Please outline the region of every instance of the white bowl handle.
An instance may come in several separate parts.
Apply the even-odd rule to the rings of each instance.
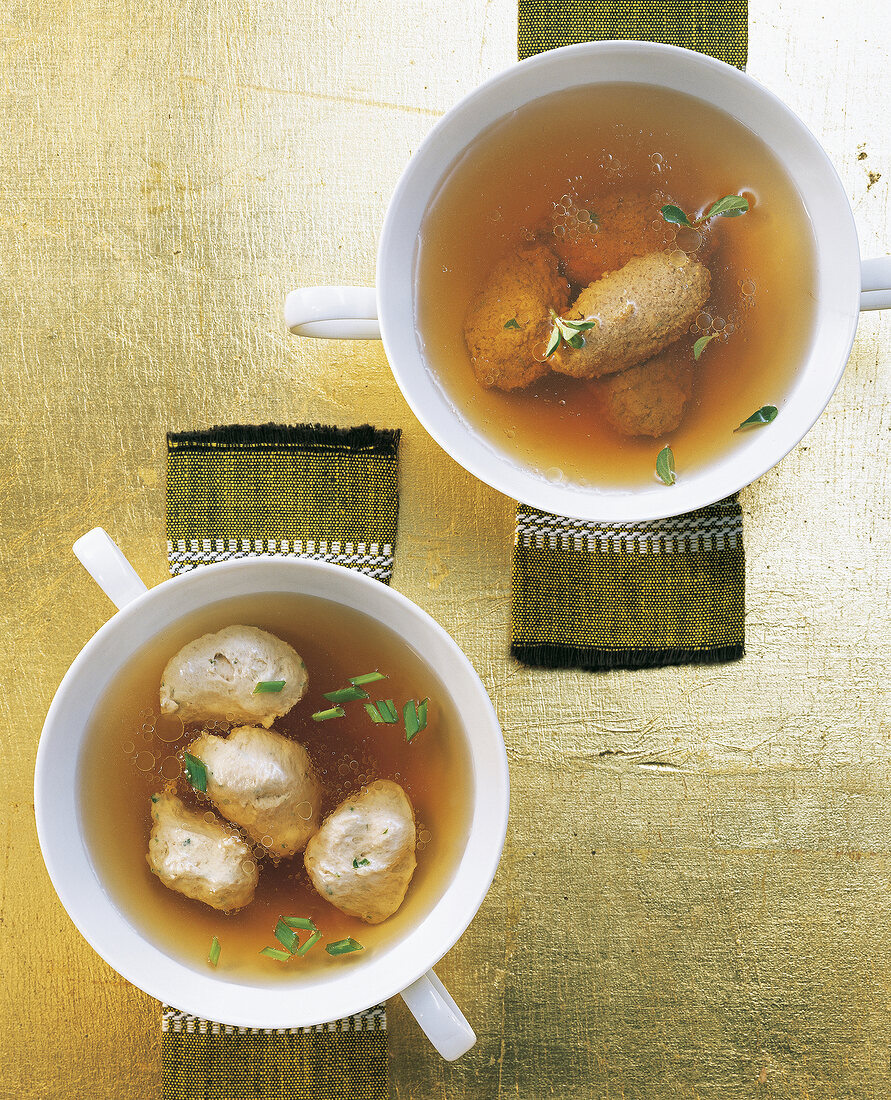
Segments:
[[[96,527],[77,540],[73,546],[73,552],[99,586],[118,608],[122,608],[147,591],[147,587],[140,578],[115,542],[111,538],[103,528]]]
[[[441,1056],[448,1061],[453,1061],[465,1054],[476,1042],[476,1036],[466,1019],[433,970],[432,969],[401,992],[403,999],[426,1035]]]
[[[372,288],[333,286],[323,286],[293,290],[286,296],[284,309],[286,323],[291,332],[304,336],[319,338],[368,339],[380,339],[381,335],[377,315],[376,291]]]
[[[861,287],[860,310],[871,310],[891,308],[891,254],[881,257],[872,258],[862,261],[861,268]]]

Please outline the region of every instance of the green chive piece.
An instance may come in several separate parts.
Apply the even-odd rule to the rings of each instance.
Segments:
[[[419,717],[416,705],[412,699],[404,703],[403,712],[407,740],[410,740],[419,731],[420,727]]]
[[[673,452],[670,446],[666,446],[659,453],[656,460],[656,473],[666,486],[673,486],[676,482],[676,475],[674,457]]]
[[[299,938],[296,932],[289,927],[280,917],[274,931],[275,937],[289,953],[293,954],[299,942]]]
[[[351,687],[340,689],[327,693],[323,693],[325,698],[331,702],[337,704],[345,702],[354,701],[368,698],[368,694],[361,687],[351,686]]]
[[[385,674],[376,671],[371,673],[349,678],[351,683],[355,686],[360,686],[369,683],[375,682],[387,678]]]
[[[188,752],[184,752],[184,760],[187,777],[190,784],[194,789],[205,794],[207,790],[207,774],[206,767],[202,761]]]
[[[264,956],[270,957],[279,961],[287,961],[292,957],[290,952],[267,946],[262,949],[259,953]]]
[[[218,937],[213,935],[211,946],[209,952],[208,961],[211,966],[216,967],[218,963],[221,952],[221,946]]]
[[[353,867],[357,869],[362,866],[370,865],[370,861],[366,858],[363,857],[362,859],[353,859],[352,863]]]
[[[762,407],[741,423],[733,432],[738,432],[748,427],[772,422],[778,415],[778,411],[777,407],[771,405],[767,405]]]
[[[410,742],[416,734],[426,727],[427,707],[429,700],[425,699],[420,704],[416,704],[414,700],[410,700],[404,705],[403,714],[406,732],[406,740]]]
[[[297,949],[295,953],[298,957],[303,957],[318,941],[322,935],[321,931],[316,930],[305,942],[302,946]]]
[[[341,717],[345,715],[344,709],[338,705],[327,710],[319,711],[312,714],[313,721],[319,722]]]
[[[395,724],[398,720],[398,712],[393,699],[388,699],[378,701],[378,708],[382,717],[383,721],[389,724]]]
[[[363,946],[351,937],[328,944],[325,949],[328,954],[335,956],[349,953],[364,950]]]
[[[299,917],[281,917],[280,920],[284,922],[289,928],[311,931],[317,931],[317,927],[311,919]]]
[[[364,708],[375,724],[380,724],[385,721],[375,704],[370,702],[365,702]]]
[[[274,681],[262,681],[258,682],[253,690],[252,694],[269,693],[278,693],[282,691],[285,685],[286,681],[282,680],[276,680]]]

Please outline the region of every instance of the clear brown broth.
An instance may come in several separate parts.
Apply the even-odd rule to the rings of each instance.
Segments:
[[[416,264],[416,326],[420,347],[458,412],[497,449],[530,465],[546,479],[615,488],[652,482],[655,454],[666,441],[672,444],[679,474],[723,456],[741,443],[733,429],[764,403],[779,406],[810,346],[815,316],[815,252],[811,224],[796,187],[770,149],[746,127],[722,111],[693,97],[638,84],[614,84],[575,89],[537,100],[485,132],[448,173],[422,225]],[[571,210],[592,211],[623,195],[648,200],[650,228],[660,225],[660,207],[668,202],[694,213],[727,193],[748,196],[752,207],[746,216],[712,221],[705,260],[712,273],[712,294],[705,308],[710,318],[734,329],[726,339],[712,341],[697,366],[694,395],[681,426],[662,440],[623,437],[609,426],[602,415],[599,385],[552,374],[525,390],[507,393],[481,387],[472,374],[462,326],[469,304],[500,256],[535,239],[547,238],[559,254],[567,227],[564,197],[571,198]],[[694,340],[714,329],[697,327],[671,351],[689,357]]]
[[[354,610],[318,598],[285,594],[268,594],[222,602],[181,620],[143,649],[116,678],[93,714],[80,763],[81,814],[87,845],[96,870],[120,910],[153,943],[173,957],[203,969],[213,935],[222,944],[218,970],[230,980],[256,982],[300,981],[302,976],[349,965],[400,937],[432,908],[452,878],[464,847],[471,813],[473,777],[461,720],[447,690],[421,657],[390,629]],[[150,829],[150,795],[173,786],[188,806],[206,813],[213,808],[184,781],[179,754],[202,727],[159,716],[159,685],[164,664],[184,643],[232,623],[263,627],[293,645],[306,662],[310,686],[302,701],[272,728],[305,744],[323,782],[325,814],[351,793],[381,777],[401,783],[414,806],[418,828],[418,865],[403,907],[387,921],[374,927],[340,912],[318,895],[309,882],[300,856],[274,863],[261,846],[254,846],[261,877],[253,903],[241,911],[226,915],[165,888],[150,871],[146,859]],[[360,701],[345,705],[346,717],[316,724],[310,714],[329,706],[322,693],[347,685],[349,677],[379,669],[390,678],[367,687],[371,698],[430,699],[428,727],[407,744],[403,725],[372,725]],[[311,917],[324,937],[305,957],[284,964],[258,954],[264,946],[280,947],[272,933],[279,915]],[[323,944],[351,936],[364,945],[365,953],[332,958]]]

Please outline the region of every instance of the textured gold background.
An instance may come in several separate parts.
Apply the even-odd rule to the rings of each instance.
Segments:
[[[159,1096],[158,1006],[120,980],[80,939],[56,901],[38,856],[30,778],[42,718],[66,666],[112,609],[69,553],[73,538],[96,523],[109,529],[149,584],[164,580],[164,432],[221,422],[314,419],[402,426],[402,510],[395,584],[447,626],[483,675],[504,724],[513,780],[512,822],[504,860],[487,904],[440,971],[480,1034],[476,1050],[452,1067],[433,1056],[400,1003],[391,1005],[393,1096],[407,1100],[586,1098],[887,1097],[891,1092],[891,764],[888,698],[890,317],[866,315],[842,389],[805,444],[743,497],[747,517],[749,657],[735,666],[599,675],[524,671],[507,658],[512,504],[467,476],[425,436],[400,397],[378,345],[297,341],[282,330],[280,301],[293,284],[372,281],[376,235],[399,171],[435,119],[462,94],[515,57],[515,3],[378,0],[44,0],[6,0],[2,17],[0,291],[3,403],[3,614],[6,626],[0,779],[2,877],[1,1096],[147,1098]],[[828,147],[854,204],[865,252],[886,251],[891,163],[889,26],[884,1],[751,0],[750,71],[798,109]]]

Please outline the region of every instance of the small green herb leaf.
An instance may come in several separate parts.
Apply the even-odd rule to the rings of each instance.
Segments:
[[[322,933],[316,929],[312,934],[304,943],[304,944],[297,949],[295,953],[299,957],[303,957],[318,941],[321,937]]]
[[[216,967],[220,958],[221,950],[221,946],[218,937],[213,935],[208,957],[208,961],[211,966]]]
[[[283,917],[279,918],[290,928],[310,931],[317,931],[317,927],[313,921],[309,918],[295,917]]]
[[[673,205],[664,205],[661,209],[663,219],[670,224],[692,227],[692,223],[685,212],[678,207]]]
[[[568,330],[575,333],[587,331],[598,326],[599,322],[595,320],[569,319],[559,319],[559,323],[563,329]]]
[[[693,352],[694,360],[698,361],[705,348],[712,340],[717,338],[718,334],[713,332],[712,334],[698,338],[693,346]]]
[[[191,786],[199,792],[206,793],[207,789],[207,774],[206,767],[202,761],[188,752],[184,752],[184,761],[187,778]]]
[[[344,708],[336,706],[329,709],[313,713],[312,716],[313,721],[320,722],[329,720],[335,718],[343,717],[345,714]]]
[[[506,329],[520,329],[520,326],[515,317],[507,321],[503,327]]]
[[[656,473],[665,485],[670,486],[676,484],[676,476],[674,458],[673,452],[670,446],[665,446],[658,454],[656,462]]]
[[[364,699],[368,699],[368,694],[360,687],[354,685],[350,687],[326,693],[323,693],[326,699],[336,704]]]
[[[560,345],[561,339],[561,330],[556,322],[552,329],[545,351],[544,358],[550,358]]]
[[[585,346],[585,341],[584,337],[581,333],[577,333],[567,338],[566,343],[572,348],[578,350]]]
[[[366,866],[370,865],[370,861],[366,858],[363,857],[362,859],[353,859],[352,863],[353,867],[357,869],[362,866]]]
[[[282,680],[274,681],[262,681],[258,682],[253,690],[252,694],[271,693],[278,693],[282,691],[286,681]]]
[[[274,931],[275,938],[283,945],[283,947],[293,954],[299,942],[298,934],[280,917]]]
[[[749,211],[749,201],[740,195],[728,195],[714,203],[702,220],[706,221],[716,216],[727,217],[738,217]]]
[[[355,686],[359,686],[378,681],[388,677],[384,674],[376,671],[371,673],[349,678],[351,683]]]
[[[326,952],[333,956],[364,950],[364,946],[350,936],[348,938],[328,944],[325,947]]]
[[[769,423],[776,419],[778,412],[777,406],[767,405],[759,409],[740,424],[733,432],[738,432],[748,427]]]
[[[259,953],[264,956],[270,957],[279,961],[287,961],[292,957],[290,952],[267,946],[262,949]]]

